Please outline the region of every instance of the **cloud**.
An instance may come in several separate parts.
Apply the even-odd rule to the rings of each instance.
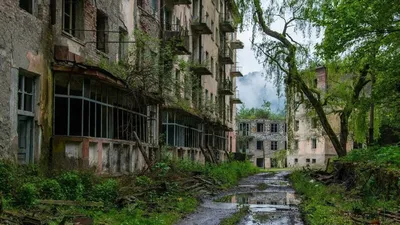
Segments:
[[[253,72],[247,74],[243,77],[237,79],[237,86],[240,93],[240,98],[247,108],[257,107],[261,107],[264,101],[268,101],[271,102],[271,108],[274,112],[278,112],[284,109],[285,100],[284,96],[279,97],[277,94],[277,89],[269,80],[268,82],[261,72]]]

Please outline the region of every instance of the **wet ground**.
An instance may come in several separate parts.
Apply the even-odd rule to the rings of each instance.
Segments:
[[[229,190],[212,197],[210,196],[202,198],[202,203],[195,213],[189,215],[178,223],[178,225],[218,225],[222,219],[230,216],[237,211],[238,206],[247,204],[250,208],[250,213],[241,221],[240,225],[286,225],[303,224],[300,217],[300,213],[297,206],[299,202],[287,178],[290,172],[284,171],[275,173],[263,173],[248,177],[240,181],[239,185]]]

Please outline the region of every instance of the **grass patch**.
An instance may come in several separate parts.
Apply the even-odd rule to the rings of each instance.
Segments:
[[[249,212],[249,206],[239,206],[239,210],[233,214],[232,215],[232,216],[225,218],[222,221],[221,219],[220,225],[234,225],[239,224],[239,223]]]
[[[258,213],[254,215],[253,218],[257,221],[263,223],[264,223],[270,220],[271,218],[272,217],[268,214],[266,213]]]

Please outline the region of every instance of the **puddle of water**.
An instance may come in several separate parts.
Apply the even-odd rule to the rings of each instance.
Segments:
[[[262,205],[297,205],[299,202],[296,198],[294,193],[288,192],[255,192],[251,193],[243,193],[232,195],[228,195],[218,199],[214,201],[216,202],[231,203],[243,204]]]
[[[251,214],[249,215],[245,224],[248,225],[292,225],[303,224],[298,213],[278,213],[274,212],[276,213],[259,213]]]

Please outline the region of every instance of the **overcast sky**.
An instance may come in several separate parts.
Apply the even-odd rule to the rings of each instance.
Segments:
[[[277,91],[271,81],[267,80],[264,75],[264,71],[263,67],[257,60],[254,53],[251,49],[251,39],[252,31],[245,31],[238,34],[238,39],[242,41],[245,45],[244,49],[238,50],[237,59],[238,63],[244,76],[243,78],[237,78],[237,86],[240,93],[240,98],[246,107],[250,108],[255,107],[259,107],[263,104],[264,100],[271,102],[271,109],[276,112],[282,110],[284,106],[284,96],[279,98],[277,95]]]

